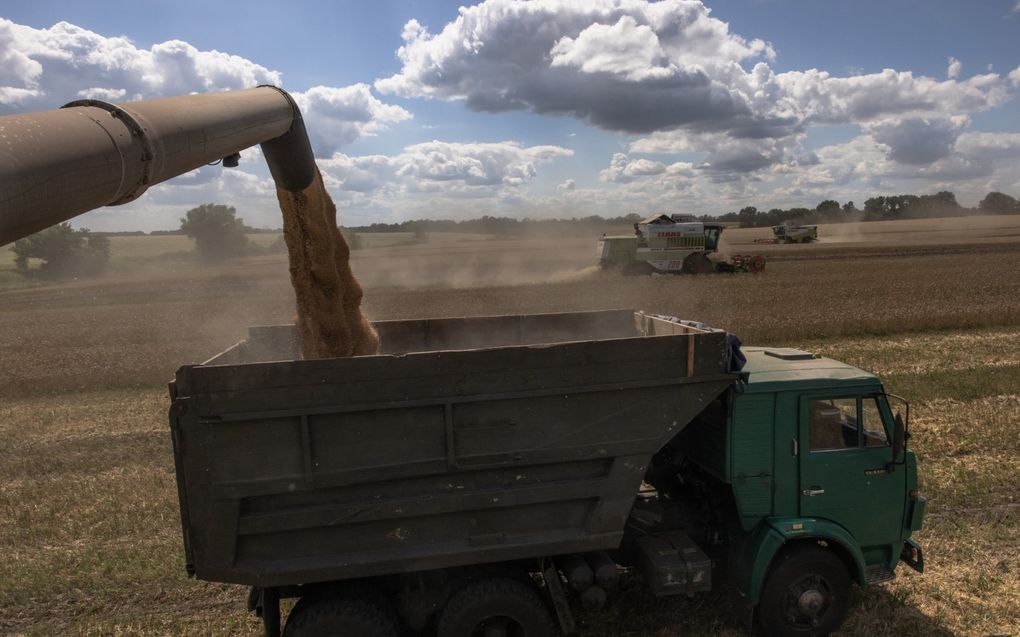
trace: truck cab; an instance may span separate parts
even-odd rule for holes
[[[656,457],[652,475],[660,494],[679,502],[715,502],[716,521],[706,523],[704,529],[727,529],[722,535],[697,537],[699,545],[717,548],[713,559],[725,566],[725,576],[747,610],[755,609],[768,634],[802,634],[802,630],[820,627],[818,635],[836,629],[848,610],[850,581],[865,586],[892,579],[901,559],[917,571],[923,570],[923,554],[910,535],[921,528],[926,500],[918,494],[916,457],[905,445],[909,405],[902,399],[887,393],[876,376],[844,363],[796,349],[744,347],[746,381],[720,397]]]

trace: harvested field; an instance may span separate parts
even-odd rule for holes
[[[914,219],[818,225],[818,242],[810,244],[786,245],[754,245],[754,239],[769,239],[773,237],[772,228],[728,229],[724,234],[724,241],[731,246],[754,246],[763,249],[766,253],[774,251],[817,251],[836,246],[860,248],[869,246],[894,249],[901,248],[959,245],[994,245],[1016,243],[1020,235],[1020,215],[974,215],[973,216],[924,219]]]
[[[766,342],[792,337],[829,336],[1017,324],[1020,313],[1020,250],[995,253],[995,267],[988,267],[989,255],[976,250],[930,255],[919,254],[776,261],[761,275],[624,277],[599,271],[590,265],[591,252],[555,251],[548,240],[482,241],[455,245],[414,246],[403,252],[388,248],[355,251],[351,266],[366,290],[365,309],[371,319],[456,316],[621,308],[639,308],[702,320],[738,333],[746,342]],[[293,322],[294,303],[284,255],[269,255],[205,270],[193,263],[171,263],[127,275],[3,292],[0,301],[0,352],[22,363],[0,376],[0,392],[8,396],[56,390],[143,387],[166,382],[179,364],[200,362],[244,336],[247,325]]]
[[[809,254],[779,253],[762,275],[622,278],[591,269],[592,242],[476,240],[361,249],[354,253],[353,269],[366,288],[366,310],[373,319],[634,307],[703,320],[733,330],[748,343],[798,345],[881,373],[890,390],[912,398],[913,446],[919,455],[922,489],[930,499],[928,522],[917,537],[927,551],[928,571],[922,576],[901,568],[898,581],[860,594],[842,635],[925,636],[1016,634],[1020,629],[1020,505],[1015,492],[1020,463],[1020,255],[1015,244],[870,249],[808,245]],[[190,261],[139,257],[130,274],[0,292],[0,347],[5,363],[0,383],[0,545],[8,556],[0,566],[0,635],[257,635],[259,626],[243,610],[245,590],[186,579],[166,412],[165,383],[179,364],[202,361],[242,337],[248,324],[291,322],[295,308],[284,255],[266,255],[204,270]],[[584,637],[743,634],[721,596],[656,601],[631,580],[608,609],[581,616]]]

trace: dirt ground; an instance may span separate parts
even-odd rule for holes
[[[1020,469],[1020,217],[996,217],[980,222],[886,222],[862,225],[860,240],[838,242],[822,227],[820,243],[803,246],[754,246],[754,231],[727,230],[729,251],[768,253],[769,263],[762,275],[620,277],[593,268],[594,239],[494,240],[474,237],[401,246],[378,245],[354,252],[353,268],[366,289],[366,311],[374,319],[634,308],[698,319],[734,331],[747,343],[794,345],[839,358],[881,374],[889,390],[909,396],[914,404],[914,447],[920,456],[922,489],[930,498],[929,518],[918,538],[926,548],[930,569],[922,576],[901,569],[898,581],[859,594],[843,635],[979,635],[1020,633],[1020,504],[1015,497]],[[284,254],[254,257],[203,269],[176,246],[157,257],[138,245],[148,237],[124,237],[131,250],[114,248],[114,274],[101,279],[0,289],[0,437],[0,549],[0,635],[258,635],[258,625],[243,611],[244,589],[187,580],[184,570],[172,459],[167,430],[165,385],[179,364],[201,362],[244,336],[247,325],[292,322],[295,307]],[[656,601],[631,580],[607,610],[582,615],[584,637],[741,634],[722,597]]]

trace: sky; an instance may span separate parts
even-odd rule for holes
[[[760,209],[815,206],[825,198],[862,205],[868,196],[952,190],[963,205],[975,205],[989,191],[1020,194],[1020,0],[899,0],[836,2],[813,0],[490,0],[474,5],[425,0],[317,1],[223,3],[98,0],[87,3],[0,0],[0,115],[52,109],[84,96],[118,102],[275,84],[291,92],[302,109],[320,169],[346,226],[420,218],[468,219],[484,215],[540,218],[657,213],[723,214],[752,204]],[[203,203],[233,204],[249,226],[280,227],[272,181],[257,148],[243,152],[240,168],[205,167],[152,188],[135,203],[88,212],[73,223],[97,230],[175,229],[188,209]]]

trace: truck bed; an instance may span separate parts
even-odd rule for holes
[[[628,310],[598,312],[376,322],[383,353],[345,359],[299,360],[294,326],[251,327],[249,338],[203,364],[180,367],[171,386],[170,420],[189,574],[208,580],[262,586],[278,586],[407,572],[617,547],[650,457],[731,384],[725,332],[690,326]]]

